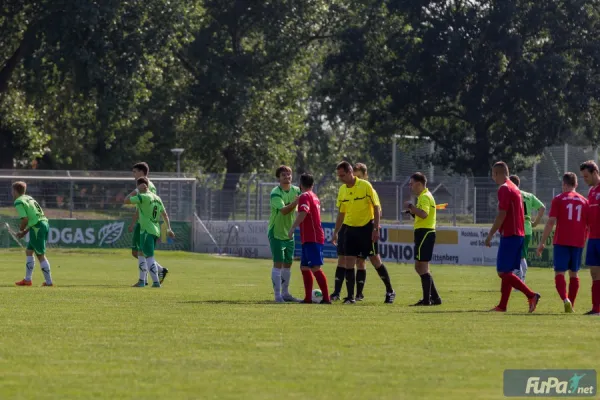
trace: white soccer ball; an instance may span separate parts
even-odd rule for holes
[[[320,303],[323,299],[323,294],[321,290],[317,289],[316,289],[312,291],[312,302],[315,303]]]

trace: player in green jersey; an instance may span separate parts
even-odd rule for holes
[[[136,210],[129,228],[129,232],[133,233],[132,244],[132,256],[139,260],[139,256],[140,256],[138,247],[140,240],[140,225],[138,222],[138,209],[136,206]],[[144,162],[140,162],[135,164],[132,168],[133,175],[136,181],[140,178],[148,178],[149,170],[148,164]],[[169,272],[167,268],[162,267],[157,261],[155,260],[157,267],[161,285]],[[149,180],[148,188],[151,193],[158,194],[155,185]]]
[[[291,267],[293,259],[295,246],[294,239],[290,240],[288,234],[295,220],[295,211],[297,207],[298,199],[301,193],[300,188],[296,186],[292,185],[292,171],[290,167],[284,166],[280,166],[276,171],[276,176],[279,181],[279,186],[273,189],[270,196],[270,205],[271,211],[268,228],[268,236],[273,259],[273,266],[271,275],[273,284],[275,298],[275,302],[297,302],[301,301],[292,296],[289,292],[289,286],[291,275]]]
[[[514,274],[518,276],[524,283],[525,280],[528,267],[526,258],[528,253],[529,244],[531,241],[533,228],[537,226],[541,221],[545,212],[545,205],[533,194],[519,189],[523,200],[525,223],[525,232],[524,243],[521,257],[520,270],[515,270]],[[520,178],[515,175],[511,175],[509,178],[516,186],[520,188]],[[533,210],[537,212],[537,214],[534,221],[531,219]]]
[[[45,280],[42,286],[53,286],[49,262],[46,256],[46,242],[48,238],[49,228],[48,220],[39,204],[30,196],[26,195],[27,183],[19,181],[12,184],[12,193],[14,200],[14,205],[20,219],[20,229],[16,236],[22,239],[29,231],[29,240],[26,251],[26,274],[24,279],[16,283],[17,286],[32,286],[32,276],[35,264],[34,252],[39,261]]]
[[[144,287],[147,273],[149,272],[153,282],[152,287],[160,287],[157,264],[154,258],[154,254],[156,243],[160,235],[159,215],[163,218],[164,222],[167,226],[167,233],[171,238],[176,237],[170,227],[170,222],[166,211],[160,197],[153,193],[149,189],[149,180],[144,177],[137,180],[137,189],[126,197],[125,204],[136,204],[139,212],[140,236],[140,241],[138,247],[139,263],[140,274],[138,283],[134,284],[134,287]]]

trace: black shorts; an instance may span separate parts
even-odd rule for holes
[[[343,224],[338,233],[337,250],[337,255],[339,256],[343,256],[345,251],[345,234],[347,226]]]
[[[364,259],[377,254],[376,244],[372,240],[373,226],[374,226],[372,221],[363,227],[344,226],[346,230],[344,236],[344,243],[342,247],[343,254],[339,254],[341,255],[361,258]]]
[[[414,259],[417,261],[429,262],[432,259],[434,246],[435,245],[436,233],[434,229],[419,228],[414,231],[415,246],[414,253]]]

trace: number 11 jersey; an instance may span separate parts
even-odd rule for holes
[[[554,245],[569,246],[583,248],[587,237],[587,228],[589,216],[589,207],[588,200],[579,193],[573,191],[559,194],[552,201],[549,216],[556,218],[557,224],[553,241]]]

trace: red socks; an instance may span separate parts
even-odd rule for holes
[[[303,278],[305,291],[305,295],[304,302],[307,303],[312,303],[313,280],[313,274],[311,270],[301,270]]]
[[[592,302],[593,306],[592,310],[596,313],[600,313],[600,280],[594,280],[592,286]]]
[[[555,286],[558,293],[561,299],[561,300],[565,301],[567,298],[567,288],[566,283],[565,276],[561,274],[559,274],[555,276]]]
[[[320,268],[318,271],[314,273],[315,278],[323,295],[323,300],[327,302],[331,301],[330,300],[328,289],[328,285],[326,276],[323,271]]]
[[[512,285],[511,285],[507,275],[503,275],[501,279],[502,279],[501,284],[501,299],[498,308],[502,309],[502,310],[506,311],[508,303],[512,289]]]
[[[532,298],[535,294],[522,280],[512,273],[507,273],[509,274],[504,274],[507,276],[512,287],[520,291],[524,294],[525,294],[527,298]]]
[[[569,281],[569,290],[568,297],[571,302],[571,303],[574,307],[576,297],[580,286],[580,282],[578,277],[573,278],[572,276]]]

